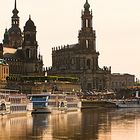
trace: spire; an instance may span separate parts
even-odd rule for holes
[[[96,51],[96,46],[95,42],[96,40],[95,31],[93,30],[92,23],[92,11],[91,13],[89,9],[90,7],[90,6],[88,2],[88,0],[86,0],[85,4],[84,5],[84,11],[82,13],[81,18],[82,22],[80,23],[82,23],[82,27],[80,31],[78,36],[79,40],[80,47],[86,49],[90,49]]]
[[[5,33],[8,33],[7,28],[6,26],[5,31]]]
[[[15,1],[14,10],[12,11],[13,13],[13,18],[15,15],[16,17],[19,12],[17,9],[17,4],[16,0]]]
[[[16,0],[15,1],[15,10],[16,8]]]
[[[86,0],[86,3],[84,5],[85,10],[89,10],[90,6],[90,3],[89,5],[88,0]]]
[[[29,15],[29,19],[31,20],[31,15]]]
[[[7,27],[5,30],[3,42],[4,44],[8,44],[9,42],[9,35],[7,29]]]
[[[17,1],[15,0],[14,8],[12,12],[13,13],[12,20],[12,26],[19,26],[19,16],[18,15],[19,11],[17,9]]]

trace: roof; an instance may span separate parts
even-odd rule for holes
[[[10,53],[11,54],[15,54],[17,50],[17,49],[5,47],[3,48],[4,54]]]
[[[125,73],[112,73],[111,76],[136,76],[131,74]]]
[[[36,27],[34,23],[31,19],[31,18],[30,16],[28,20],[25,24],[24,31],[35,31],[36,29]]]
[[[15,60],[19,59],[23,59],[24,58],[23,53],[21,48],[17,49],[13,48],[10,48],[4,47],[4,56],[3,54],[4,58],[13,59],[17,59]]]
[[[14,34],[22,36],[21,35],[21,29],[20,28],[16,26],[12,26],[8,31],[8,32],[10,35],[14,33]]]
[[[73,48],[77,46],[77,44],[78,43],[69,45],[69,48]]]

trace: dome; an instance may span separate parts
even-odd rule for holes
[[[29,15],[29,19],[26,23],[24,28],[27,32],[27,30],[30,31],[35,30],[36,27],[35,26],[33,21],[32,21],[30,16]]]
[[[86,3],[84,4],[84,8],[88,10],[90,7],[89,2],[88,4],[88,0],[86,0]]]
[[[19,12],[16,8],[12,11],[14,15],[17,15]]]
[[[12,26],[8,31],[9,35],[14,34],[22,35],[21,34],[21,29],[20,28],[16,26]]]
[[[32,21],[30,17],[29,19],[26,23],[25,26],[32,27],[34,27],[35,26],[33,21]]]

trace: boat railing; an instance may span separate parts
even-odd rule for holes
[[[19,93],[19,90],[15,90],[7,89],[0,89],[0,93],[11,94],[15,93]]]

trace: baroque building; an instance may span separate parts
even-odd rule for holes
[[[32,76],[39,75],[44,75],[43,68],[43,62],[42,57],[38,52],[38,44],[36,38],[36,27],[34,23],[31,19],[31,16],[29,16],[29,18],[25,24],[23,32],[21,30],[19,26],[20,22],[20,19],[18,15],[19,11],[18,12],[17,7],[16,0],[15,1],[14,10],[12,11],[13,15],[11,18],[11,28],[9,29],[5,29],[3,44],[0,45],[0,58],[2,58],[6,60],[6,61],[9,65],[9,71],[10,75],[28,75]]]
[[[126,89],[134,86],[135,80],[135,76],[130,74],[125,73],[125,74],[116,73],[112,73],[110,77],[110,85],[112,90],[119,91],[121,89]]]
[[[101,90],[108,89],[109,87],[109,77],[111,73],[111,67],[106,67],[100,68],[98,62],[99,53],[96,49],[96,33],[92,25],[92,21],[93,15],[92,17],[92,12],[90,9],[90,5],[87,0],[86,1],[84,5],[84,9],[81,16],[82,24],[81,30],[79,32],[78,39],[78,43],[76,44],[52,48],[52,67],[48,69],[48,75],[70,76],[74,77],[78,77],[80,81],[82,89],[85,90]]]

